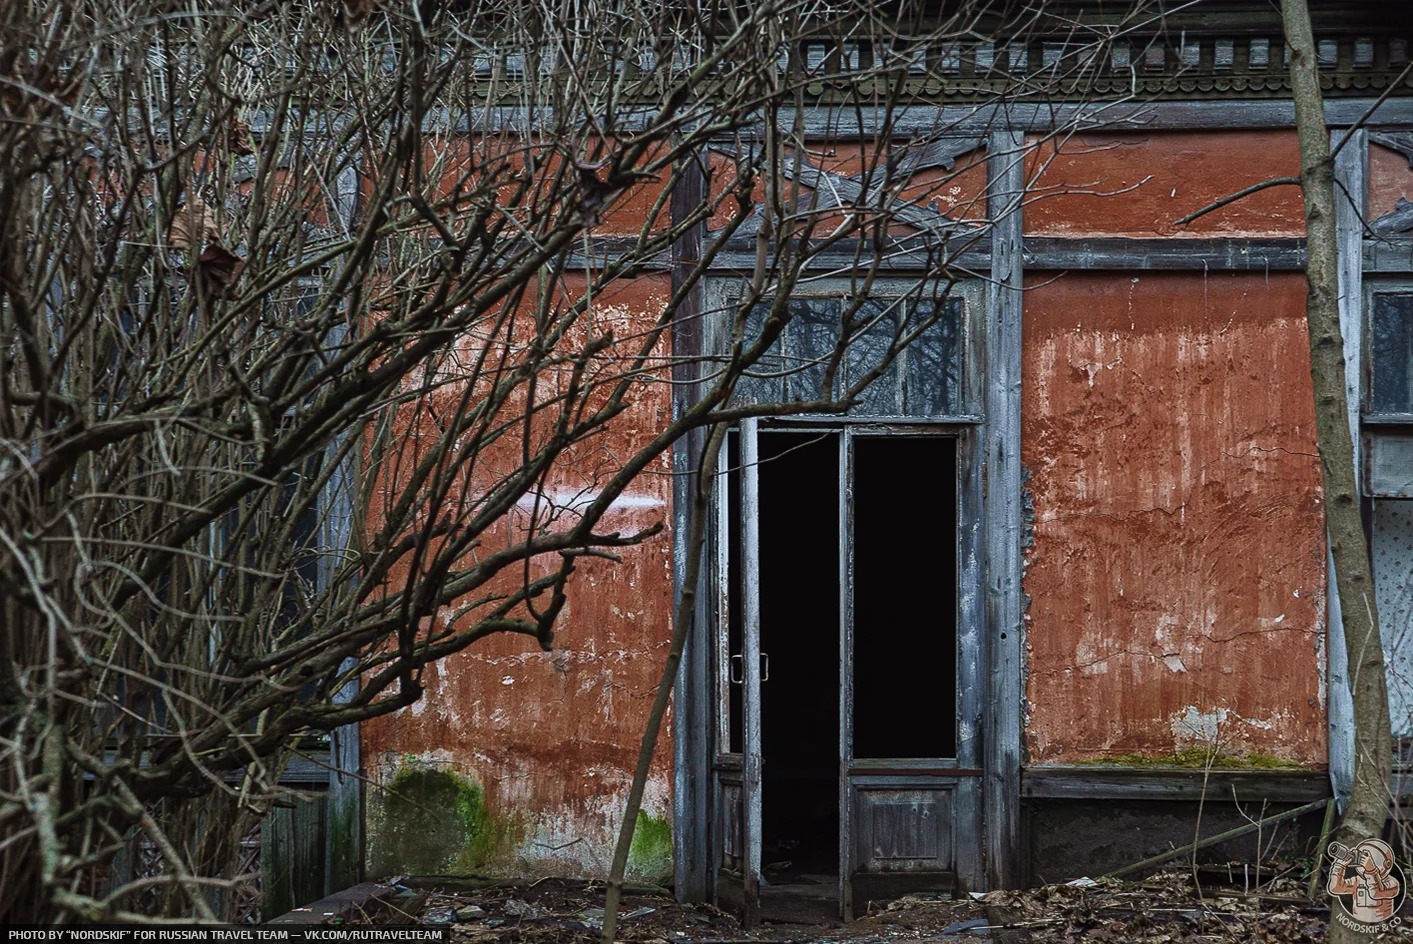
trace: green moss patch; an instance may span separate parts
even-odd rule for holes
[[[1268,770],[1305,769],[1302,765],[1267,754],[1252,752],[1242,756],[1219,752],[1215,754],[1207,749],[1194,747],[1181,750],[1170,754],[1156,755],[1132,754],[1096,759],[1077,761],[1077,765],[1153,768],[1222,769],[1249,769]]]
[[[660,884],[671,880],[673,873],[673,838],[671,825],[666,819],[655,817],[640,809],[637,816],[633,837],[629,852],[627,871],[628,876],[636,880]]]
[[[405,765],[386,786],[375,794],[375,807],[369,818],[368,852],[370,873],[379,876],[401,873],[423,875],[476,872],[504,865],[518,841],[520,830],[514,821],[487,811],[482,787],[448,770],[414,764]]]

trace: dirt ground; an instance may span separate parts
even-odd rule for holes
[[[1228,871],[1208,866],[1196,877],[1190,872],[1165,872],[1135,883],[1107,880],[1085,884],[1053,885],[1022,891],[1001,891],[956,900],[924,895],[910,896],[870,909],[870,914],[849,924],[768,920],[747,933],[734,917],[706,904],[678,904],[665,889],[637,885],[625,894],[617,939],[638,944],[821,942],[876,944],[887,942],[995,942],[999,944],[1053,944],[1083,941],[1158,944],[1225,944],[1229,942],[1268,944],[1316,944],[1325,940],[1330,913],[1327,901],[1305,899],[1305,883],[1295,866],[1272,879],[1268,872],[1258,884],[1239,868]],[[533,942],[537,944],[588,944],[596,942],[603,922],[604,884],[570,880],[500,881],[472,880],[407,880],[397,921],[449,927],[456,942]],[[1402,927],[1370,940],[1413,942],[1413,907],[1405,905]]]

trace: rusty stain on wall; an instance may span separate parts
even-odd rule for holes
[[[481,790],[488,818],[515,826],[512,846],[502,866],[529,873],[606,874],[646,718],[670,643],[672,588],[670,529],[640,546],[621,549],[622,563],[585,559],[570,584],[567,605],[558,623],[555,651],[545,652],[525,637],[495,636],[427,667],[424,698],[403,712],[362,725],[362,748],[374,784],[387,783],[408,767],[448,770]],[[542,494],[571,516],[575,505],[592,499],[596,478],[649,441],[670,414],[670,390],[667,384],[646,383],[625,413],[557,469]],[[660,522],[670,526],[670,459],[664,455],[616,502],[600,529],[628,532]],[[643,327],[659,315],[670,293],[665,276],[618,281],[598,300],[603,315]],[[648,782],[643,808],[653,816],[670,820],[672,744],[665,731]],[[377,785],[369,791],[370,809],[379,804]],[[445,387],[441,393],[455,402],[457,391]],[[370,831],[379,820],[369,815]]]
[[[1274,177],[1299,175],[1298,143],[1294,130],[1083,134],[1044,142],[1030,141],[1036,148],[1026,159],[1027,201],[1023,217],[1026,234],[1086,237],[1121,236],[1303,236],[1305,229],[1299,187],[1285,186],[1261,191],[1180,227],[1174,221],[1240,189]]]
[[[1215,746],[1233,755],[1255,752],[1310,766],[1327,762],[1321,666],[1325,607],[1324,534],[1304,310],[1305,282],[1296,274],[1033,274],[1029,278],[1024,324],[1022,436],[1036,516],[1025,581],[1029,656],[1027,748],[1031,762],[1060,763]]]

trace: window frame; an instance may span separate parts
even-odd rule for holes
[[[983,423],[986,363],[984,345],[984,318],[987,283],[979,279],[956,280],[945,297],[962,301],[962,309],[958,332],[959,367],[958,404],[947,414],[924,416],[893,413],[834,412],[830,413],[789,413],[776,420],[794,423],[856,423],[935,426],[976,426]],[[725,357],[730,335],[727,318],[736,312],[745,292],[742,278],[712,278],[706,284],[705,350],[713,357]],[[917,295],[920,284],[924,288],[918,300],[930,300],[930,291],[944,280],[921,274],[913,276],[889,276],[872,279],[868,287],[868,299],[888,300]],[[791,298],[824,299],[848,299],[858,280],[833,275],[809,279],[790,293]],[[773,296],[767,295],[764,304]]]

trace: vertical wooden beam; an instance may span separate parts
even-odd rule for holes
[[[1019,131],[993,132],[988,141],[988,213],[992,227],[992,268],[986,317],[985,474],[985,605],[988,646],[989,703],[983,795],[987,879],[991,888],[1013,887],[1019,883],[1020,848],[1019,803],[1021,746],[1022,654],[1022,561],[1023,511],[1020,448],[1022,279],[1022,216],[1024,137]]]
[[[853,877],[859,866],[855,836],[854,794],[849,773],[853,759],[854,683],[854,610],[853,605],[854,545],[854,450],[853,429],[846,425],[838,440],[839,499],[838,507],[839,563],[838,575],[839,595],[839,677],[840,687],[839,710],[839,879],[840,917],[846,921],[854,920]]]
[[[673,719],[674,780],[674,869],[676,897],[683,901],[706,901],[710,889],[708,831],[710,820],[710,796],[713,720],[710,664],[715,593],[709,591],[713,568],[703,567],[696,597],[697,605],[676,678]],[[703,285],[700,279],[684,296],[673,317],[673,414],[675,419],[693,405],[698,394],[700,358],[704,345]],[[688,552],[689,518],[697,483],[693,472],[705,446],[706,430],[696,430],[673,448],[674,614],[682,596]],[[673,224],[684,219],[706,199],[702,163],[690,156],[681,168],[671,196],[670,211]],[[705,232],[705,223],[695,226],[673,245],[671,277],[674,294],[681,288],[700,259]]]
[[[742,709],[743,728],[742,825],[743,924],[749,930],[759,925],[762,840],[762,763],[760,577],[760,550],[759,439],[757,418],[746,418],[740,422],[742,481],[741,495]]]
[[[1362,472],[1359,422],[1363,311],[1362,246],[1367,194],[1368,134],[1358,129],[1335,156],[1336,214],[1340,330],[1345,352],[1345,379],[1349,425],[1353,443],[1356,477]],[[1330,783],[1341,807],[1348,798],[1353,784],[1354,723],[1349,671],[1340,600],[1334,577],[1332,552],[1327,556],[1328,592],[1326,671]],[[1335,130],[1331,135],[1331,147],[1338,147],[1348,132]]]
[[[330,733],[330,771],[324,833],[324,895],[335,893],[363,881],[363,807],[360,731],[358,724],[341,726]],[[317,577],[321,590],[327,590],[344,558],[342,551],[349,546],[354,516],[353,499],[359,450],[357,446],[333,471],[322,494],[319,541],[320,554]],[[355,155],[337,178],[338,213],[352,229],[358,212],[357,159]],[[357,691],[357,680],[351,680],[332,697],[335,702],[350,702]],[[348,330],[340,324],[331,331],[327,342],[332,346],[343,345]],[[345,442],[340,436],[329,449],[335,455]],[[355,660],[344,661],[343,671],[351,670]]]

